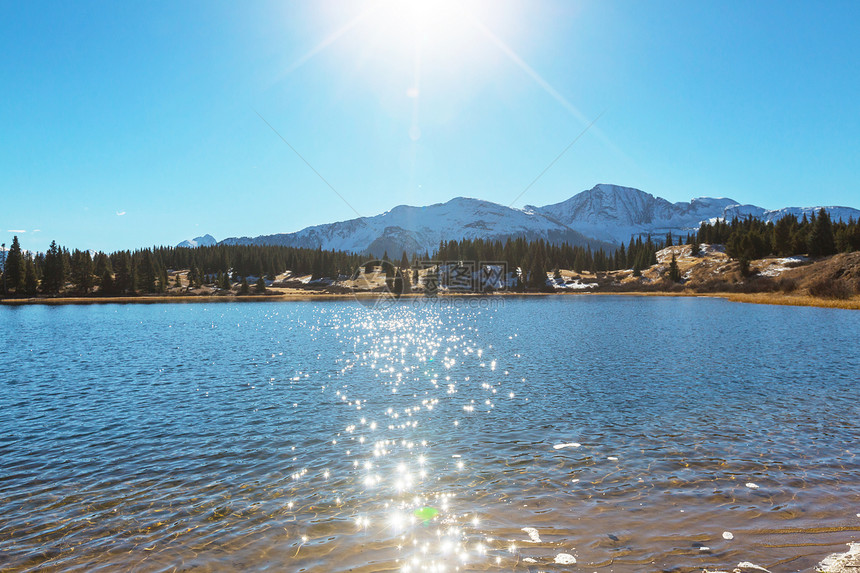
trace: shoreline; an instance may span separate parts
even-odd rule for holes
[[[88,296],[45,298],[41,297],[1,299],[0,305],[10,306],[43,305],[131,304],[204,303],[300,302],[346,300],[356,298],[352,293],[319,293],[309,292],[243,296],[227,295],[151,295],[110,297]],[[499,293],[488,295],[463,293],[439,295],[441,298],[564,296],[646,296],[705,298],[720,298],[736,303],[860,310],[860,298],[856,297],[846,300],[818,298],[807,295],[789,295],[777,293],[730,293],[726,292],[706,293],[684,292],[631,292],[613,292]],[[407,294],[403,298],[413,298],[424,297],[420,294]]]

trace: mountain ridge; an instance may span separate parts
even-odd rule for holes
[[[598,184],[561,202],[540,207],[529,205],[519,209],[476,198],[456,197],[446,202],[423,206],[398,205],[378,215],[307,227],[296,232],[224,239],[217,244],[261,244],[341,250],[380,257],[385,252],[393,256],[401,252],[432,254],[442,240],[468,239],[503,240],[513,237],[540,238],[556,243],[563,242],[595,248],[611,248],[629,240],[631,236],[664,236],[668,233],[682,236],[697,230],[701,223],[750,216],[773,222],[791,213],[799,217],[816,212],[822,207],[786,207],[772,211],[753,205],[745,205],[726,197],[696,197],[687,202],[672,202],[635,188],[609,184]],[[860,210],[841,206],[825,206],[834,220],[860,219]],[[216,242],[210,234],[181,243],[177,246],[202,246]]]

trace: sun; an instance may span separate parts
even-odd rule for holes
[[[486,4],[461,0],[383,0],[373,5],[366,19],[368,32],[378,41],[386,45],[389,49],[420,52],[423,58],[449,58],[465,55],[478,40],[479,33],[475,23]]]

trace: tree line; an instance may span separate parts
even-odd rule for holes
[[[229,290],[232,283],[244,283],[240,292],[245,291],[248,277],[273,279],[288,269],[299,275],[311,275],[315,279],[349,274],[364,260],[363,256],[338,251],[295,247],[247,245],[220,245],[194,248],[174,247],[154,247],[131,251],[127,250],[110,253],[70,250],[53,241],[46,253],[23,252],[16,235],[5,257],[0,293],[30,296],[38,294],[54,295],[66,290],[79,294],[91,293],[96,286],[102,295],[126,295],[162,293],[174,285],[192,288],[209,285]],[[187,269],[185,284],[175,273],[171,283],[169,271]]]
[[[547,272],[558,273],[559,269],[571,269],[577,273],[588,271],[593,273],[633,268],[635,274],[656,263],[656,252],[666,245],[649,237],[644,240],[640,237],[632,238],[627,246],[622,244],[612,252],[564,243],[554,244],[543,239],[529,240],[519,237],[503,241],[496,240],[470,239],[442,241],[434,256],[436,260],[445,261],[505,262],[509,269],[521,268],[526,287],[542,288],[545,284]]]
[[[744,219],[736,219],[702,224],[697,234],[698,242],[726,244],[726,254],[733,258],[745,262],[771,255],[783,257],[804,254],[814,257],[828,256],[841,252],[850,252],[860,250],[860,221],[856,221],[852,218],[847,222],[840,221],[834,223],[825,209],[821,209],[817,214],[813,213],[808,219],[805,213],[800,221],[795,215],[787,215],[775,222],[765,222],[750,216]]]
[[[4,295],[32,296],[39,294],[53,295],[65,291],[86,295],[97,288],[102,295],[128,295],[166,292],[171,286],[192,288],[208,285],[227,290],[239,282],[242,293],[248,290],[247,277],[273,279],[288,269],[298,275],[311,275],[312,279],[344,277],[366,262],[367,256],[340,251],[268,245],[218,245],[194,248],[178,247],[156,247],[110,253],[70,250],[53,241],[46,253],[24,252],[16,235],[5,255],[0,290]],[[525,287],[544,287],[546,273],[567,269],[596,272],[632,269],[634,275],[657,263],[656,252],[674,243],[672,234],[667,234],[664,240],[634,237],[611,252],[563,243],[557,244],[541,239],[510,238],[505,240],[468,239],[441,241],[433,254],[402,253],[399,266],[417,268],[418,259],[444,261],[505,262],[510,270],[521,267]],[[690,244],[695,256],[700,243],[725,244],[727,254],[748,267],[749,261],[770,255],[783,256],[806,254],[815,257],[860,250],[860,221],[833,222],[825,209],[807,218],[788,215],[775,222],[765,222],[751,217],[702,224],[697,233],[678,238],[677,244]],[[187,268],[184,284],[178,274],[168,272]],[[258,279],[257,290],[265,287]]]

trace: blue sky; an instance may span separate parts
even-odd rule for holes
[[[699,196],[724,196],[770,208],[824,204],[860,206],[860,41],[856,32],[860,2],[584,2],[539,0],[354,2],[325,0],[318,2],[5,2],[0,5],[0,239],[8,244],[16,233],[26,249],[44,250],[52,239],[70,247],[109,250],[168,244],[208,232],[219,238],[296,231],[306,226],[350,218],[356,215],[256,114],[263,116],[361,215],[373,215],[399,204],[430,204],[465,195],[508,204],[594,119],[604,114],[515,205],[556,203],[598,183],[629,185],[676,202]]]

